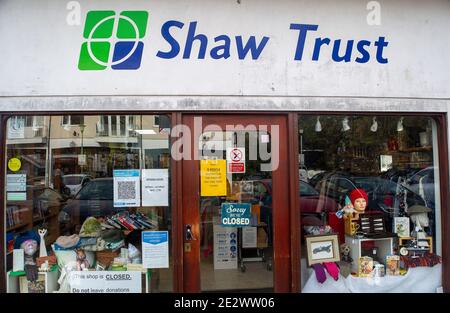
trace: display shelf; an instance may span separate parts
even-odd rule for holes
[[[46,220],[48,220],[58,215],[58,213],[51,213],[53,214],[49,214],[43,217],[35,218],[33,218],[33,224],[36,223]]]
[[[23,227],[29,226],[27,225],[30,223],[25,222],[27,223],[22,223],[12,226],[8,228],[7,227],[7,232],[19,229]]]
[[[376,238],[357,238],[349,235],[345,235],[345,241],[351,248],[350,252],[350,256],[353,260],[351,267],[352,272],[357,273],[358,271],[358,261],[362,254],[362,242],[369,241],[373,241],[378,248],[379,249],[378,253],[378,257],[383,261],[387,255],[392,255],[394,246],[394,237]]]

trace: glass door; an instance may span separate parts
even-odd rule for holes
[[[185,160],[183,164],[184,273],[184,281],[185,291],[195,292],[260,291],[285,291],[289,289],[289,282],[282,273],[290,270],[290,264],[280,267],[284,262],[289,261],[289,246],[280,243],[289,243],[288,202],[287,174],[283,175],[287,169],[287,162],[279,162],[286,157],[286,144],[279,141],[286,129],[283,117],[244,117],[206,115],[208,116],[184,118],[186,122],[197,128],[201,122],[201,132],[195,132],[192,141],[192,160]],[[278,254],[287,258],[277,258]]]

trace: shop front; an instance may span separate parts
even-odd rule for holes
[[[65,3],[49,0],[45,6],[6,1],[0,7],[0,38],[13,43],[5,51],[7,62],[0,68],[1,174],[1,291],[11,293],[56,293],[285,292],[448,292],[450,288],[448,233],[450,227],[449,204],[448,110],[450,106],[447,70],[450,66],[442,55],[450,40],[436,40],[431,34],[449,27],[449,5],[446,1],[414,2],[407,7],[391,3],[349,1],[342,5],[304,1],[213,3],[202,1],[169,3],[140,1],[72,1]],[[30,35],[24,43],[14,38],[26,29]],[[18,26],[6,33],[8,22]],[[418,30],[414,36],[405,28]]]

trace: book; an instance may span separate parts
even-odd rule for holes
[[[386,275],[390,275],[395,276],[400,275],[400,256],[396,255],[390,255],[386,256]]]
[[[367,256],[362,256],[364,257],[360,257],[358,261],[358,276],[361,277],[370,277],[372,274],[374,263],[373,265],[373,260],[372,258]]]

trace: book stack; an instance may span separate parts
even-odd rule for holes
[[[141,213],[129,213],[128,211],[124,211],[116,214],[110,217],[106,217],[106,222],[113,227],[118,229],[131,231],[136,230],[147,230],[156,229],[158,225],[156,221],[152,219]]]
[[[6,224],[7,228],[11,228],[17,225],[19,225],[23,223],[25,221],[23,221],[21,212],[25,210],[26,209],[22,209],[17,206],[8,206],[6,210]]]

